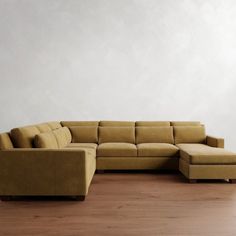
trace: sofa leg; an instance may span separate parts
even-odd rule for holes
[[[236,183],[236,179],[230,179],[229,182],[233,184],[234,183]]]
[[[106,172],[103,170],[97,170],[95,171],[99,174],[104,174]]]
[[[73,199],[75,199],[77,201],[84,201],[86,196],[82,195],[78,196],[74,196]]]
[[[197,179],[189,179],[189,183],[197,183]]]
[[[11,196],[0,196],[0,200],[3,201],[10,201],[11,200]]]

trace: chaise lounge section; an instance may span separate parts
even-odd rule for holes
[[[205,132],[205,126],[198,122],[140,121],[135,122],[131,121],[63,121],[61,122],[51,122],[16,128],[7,133],[0,134],[0,198],[5,200],[12,196],[70,196],[77,199],[83,200],[87,194],[95,171],[114,170],[179,170],[191,182],[195,182],[199,179],[225,179],[234,182],[236,178],[236,154],[224,149],[224,139],[207,136]]]

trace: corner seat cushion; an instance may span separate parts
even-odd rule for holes
[[[136,157],[137,155],[137,150],[136,145],[129,143],[103,143],[99,145],[97,149],[97,156],[102,157],[123,157],[127,156],[130,157]]]
[[[94,143],[71,143],[67,145],[67,148],[92,148],[96,150],[96,149],[98,145]]]
[[[138,156],[145,157],[166,157],[175,156],[178,154],[179,148],[174,145],[167,143],[143,143],[137,145],[138,155]]]
[[[191,164],[210,164],[208,165],[215,164],[236,164],[236,154],[232,152],[230,152],[222,148],[218,148],[207,146],[209,145],[201,144],[178,144],[175,146],[179,147],[180,151],[180,158]]]

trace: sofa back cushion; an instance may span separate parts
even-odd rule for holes
[[[173,131],[173,127],[168,127],[136,127],[136,144],[145,143],[168,143],[173,144],[174,142]]]
[[[12,140],[15,148],[33,148],[34,146],[34,141],[35,135],[39,134],[40,133],[39,129],[35,126],[26,126],[24,127],[16,128],[12,129],[10,133],[11,137]]]
[[[46,123],[43,123],[35,125],[39,130],[41,133],[48,132],[52,130],[50,126]]]
[[[93,126],[98,127],[99,123],[99,121],[61,121],[61,125],[64,126],[68,127],[77,126]]]
[[[205,131],[205,127],[203,126],[178,126],[174,127],[174,132],[175,144],[184,143],[205,143],[206,137]]]
[[[54,131],[48,131],[50,132],[41,133],[36,135],[34,140],[34,144],[36,148],[43,148],[58,149],[58,145],[57,140],[53,132]]]
[[[135,122],[131,121],[100,121],[99,126],[106,127],[135,127]]]
[[[55,136],[59,148],[63,148],[67,146],[72,141],[72,137],[70,131],[67,127],[63,127],[52,131]]]
[[[136,121],[136,127],[142,126],[147,127],[163,127],[170,126],[170,122],[168,121]]]
[[[47,123],[51,129],[52,130],[58,129],[62,127],[60,123],[61,122],[54,121],[53,122],[49,122]]]
[[[0,150],[1,150],[13,149],[13,147],[14,149],[13,144],[10,138],[9,133],[1,133],[0,136]]]
[[[97,143],[98,141],[98,127],[94,126],[73,126],[69,128],[71,132],[72,138],[72,143]]]
[[[172,121],[171,124],[173,126],[201,126],[201,123],[198,121]]]
[[[112,142],[118,142],[135,143],[135,128],[133,127],[99,127],[99,144],[103,143]]]

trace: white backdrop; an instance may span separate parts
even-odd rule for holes
[[[1,109],[0,124],[0,131],[6,131],[13,127],[52,120],[102,120],[199,120],[206,124],[208,133],[226,137],[226,147],[236,151],[236,0],[67,0],[0,0],[0,105]]]

